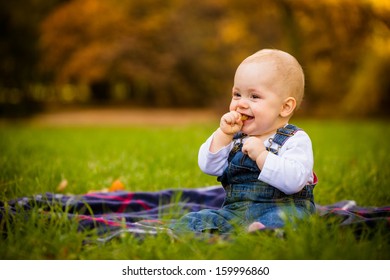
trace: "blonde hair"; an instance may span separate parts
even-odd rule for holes
[[[263,49],[246,58],[241,64],[246,63],[251,63],[272,62],[275,66],[278,75],[277,79],[285,90],[284,89],[284,94],[296,98],[296,109],[299,107],[303,99],[304,94],[304,90],[305,80],[303,70],[301,66],[297,60],[291,55],[283,51],[275,49]]]

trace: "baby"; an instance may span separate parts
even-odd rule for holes
[[[208,209],[189,213],[176,222],[175,229],[182,231],[227,233],[238,226],[250,231],[266,228],[275,228],[284,226],[288,222],[292,222],[296,219],[304,219],[315,211],[313,189],[317,181],[313,169],[313,156],[311,140],[304,131],[288,122],[302,101],[304,93],[304,75],[301,66],[293,56],[280,50],[263,49],[245,59],[236,70],[229,111],[221,117],[219,127],[200,148],[198,162],[202,171],[210,175],[217,176],[227,194],[224,203],[220,209]]]

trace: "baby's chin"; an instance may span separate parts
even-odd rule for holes
[[[247,135],[252,135],[253,133],[253,131],[249,129],[244,126],[243,128],[242,126],[241,132]]]
[[[259,136],[263,134],[264,133],[260,130],[249,126],[250,125],[246,126],[244,125],[241,130],[242,133],[250,136]]]
[[[242,128],[241,127],[241,132],[248,135],[252,135],[255,131],[250,127],[253,126],[252,123],[254,121],[253,117],[251,120],[248,120],[244,121],[244,124]]]

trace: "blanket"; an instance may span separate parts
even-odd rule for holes
[[[79,230],[96,229],[99,237],[98,241],[105,242],[124,232],[128,232],[140,236],[157,234],[162,231],[172,234],[167,225],[186,213],[203,209],[219,209],[224,201],[225,193],[222,187],[216,186],[192,189],[170,189],[153,192],[132,192],[124,191],[91,193],[80,195],[69,195],[54,193],[39,194],[29,197],[23,197],[6,202],[0,202],[0,220],[6,215],[12,215],[38,207],[42,214],[52,211],[58,211],[78,221]],[[353,200],[345,200],[329,205],[316,205],[318,214],[322,217],[336,219],[341,226],[352,225],[363,225],[374,228],[379,223],[385,223],[385,227],[390,229],[390,206],[374,207],[366,207],[358,206]]]

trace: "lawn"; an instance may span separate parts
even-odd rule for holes
[[[119,179],[128,191],[156,191],[171,188],[192,188],[217,184],[216,178],[201,173],[197,165],[197,149],[216,127],[215,123],[179,126],[79,127],[59,127],[16,125],[4,125],[0,127],[0,201],[47,192],[59,192],[58,185],[66,179],[67,184],[64,193],[80,194],[109,187],[113,181]],[[319,217],[314,215],[309,224],[299,224],[295,229],[287,227],[283,238],[272,233],[240,234],[232,236],[229,240],[183,237],[173,240],[166,235],[148,236],[141,240],[128,233],[105,244],[85,244],[86,232],[78,232],[76,222],[59,216],[49,221],[39,216],[39,208],[15,217],[3,219],[0,225],[0,259],[203,259],[390,259],[390,233],[382,227],[372,231],[367,230],[357,238],[352,228],[342,228],[336,223],[325,222]],[[315,189],[316,203],[324,205],[347,199],[354,200],[361,206],[379,206],[390,205],[390,189],[389,185],[390,169],[390,126],[386,120],[354,120],[350,121],[330,120],[298,120],[294,123],[305,129],[312,138],[315,158],[315,171],[319,178],[319,183]]]

